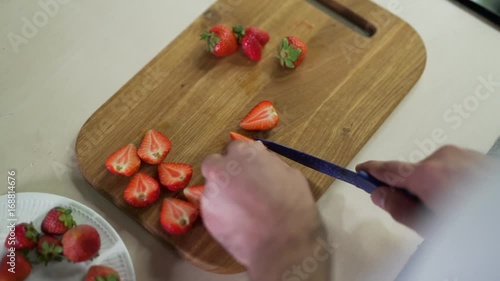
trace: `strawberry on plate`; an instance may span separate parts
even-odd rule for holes
[[[172,198],[164,199],[160,215],[160,222],[165,231],[170,234],[175,235],[180,235],[185,233],[191,228],[198,217],[199,213],[196,207],[192,204],[188,202],[178,199]]]
[[[299,38],[292,36],[287,37],[283,38],[281,44],[278,49],[278,59],[280,60],[280,64],[284,67],[293,69],[299,66],[304,60],[307,54],[308,49],[306,44]]]
[[[254,142],[254,140],[248,137],[238,133],[234,132],[230,132],[230,136],[231,140],[239,140],[243,141]]]
[[[160,188],[159,184],[155,179],[148,175],[144,173],[137,173],[131,180],[124,192],[123,196],[126,203],[134,207],[145,207],[150,205],[157,201],[160,195]]]
[[[262,101],[254,107],[240,123],[240,127],[246,130],[253,131],[265,130],[269,130],[274,128],[278,125],[279,121],[279,117],[275,109],[270,101]]]
[[[217,57],[225,57],[233,54],[237,52],[238,48],[238,42],[236,37],[231,28],[223,25],[217,25],[212,27],[209,32],[205,33],[199,37],[207,42],[208,49],[210,53]]]
[[[63,251],[62,244],[60,240],[53,236],[42,236],[38,241],[37,246],[38,262],[46,265],[52,261],[62,261],[63,257],[62,253]]]
[[[26,280],[31,273],[32,266],[26,257],[20,252],[10,252],[5,256],[4,256],[0,262],[0,281],[22,281]]]
[[[186,199],[194,206],[199,209],[200,207],[200,201],[205,187],[204,185],[200,185],[198,186],[194,186],[186,187],[183,191],[183,193]]]
[[[159,177],[161,184],[171,191],[175,192],[180,190],[188,185],[193,173],[193,169],[190,165],[182,163],[176,163],[166,162],[159,165],[158,168]]]
[[[159,131],[155,130],[150,130],[146,132],[146,133],[138,150],[138,156],[145,162],[149,164],[155,165],[160,163],[164,161],[171,149],[171,143],[167,136]]]
[[[14,228],[13,233],[9,233],[5,241],[5,247],[9,249],[13,248],[16,250],[30,250],[36,247],[39,235],[38,231],[35,228],[32,223],[23,223],[17,224]]]
[[[108,157],[106,161],[106,166],[109,171],[113,173],[126,176],[130,176],[134,174],[139,170],[141,162],[139,157],[137,154],[137,150],[134,144],[128,144],[115,152]]]
[[[98,232],[93,226],[82,224],[70,229],[69,231],[65,233],[62,239],[63,251],[64,256],[71,262],[82,262],[90,260],[98,255],[101,245],[101,241],[100,236]]]
[[[76,223],[73,218],[71,213],[72,213],[71,209],[61,207],[57,207],[50,210],[45,217],[42,223],[41,227],[42,231],[46,234],[55,235],[62,235],[70,229],[76,225]]]
[[[90,267],[84,280],[85,281],[120,281],[120,279],[119,275],[116,270],[110,267],[102,265],[95,265]]]

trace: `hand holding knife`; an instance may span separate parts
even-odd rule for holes
[[[353,185],[361,189],[370,194],[377,188],[383,186],[391,186],[380,181],[364,171],[357,173],[327,161],[305,153],[267,140],[257,139],[257,140],[262,142],[268,149],[289,159],[315,170],[335,178]],[[406,195],[414,200],[421,201],[407,190],[401,189]]]

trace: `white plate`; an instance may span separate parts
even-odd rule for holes
[[[99,232],[101,239],[101,248],[98,257],[92,261],[82,263],[74,264],[67,262],[49,264],[46,268],[43,264],[34,267],[32,273],[26,281],[82,281],[89,267],[95,264],[101,264],[109,266],[115,269],[119,274],[122,281],[136,281],[133,265],[127,249],[119,236],[109,223],[104,220],[101,216],[91,209],[73,200],[63,197],[55,195],[43,193],[16,193],[17,202],[15,212],[16,210],[17,223],[28,222],[32,222],[39,231],[41,223],[46,213],[52,208],[58,206],[62,206],[70,208],[77,224],[88,224],[94,226]],[[0,217],[3,226],[6,221],[8,209],[7,204],[7,194],[0,197]],[[6,254],[6,250],[3,244],[8,233],[7,227],[0,227],[0,253],[2,256]]]

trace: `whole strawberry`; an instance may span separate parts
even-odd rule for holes
[[[100,236],[96,229],[92,226],[88,225],[79,225],[72,228],[65,233],[62,239],[63,251],[64,256],[71,262],[81,262],[90,260],[95,257],[96,257],[100,249],[101,243]]]
[[[91,267],[90,267],[84,280],[85,281],[120,281],[120,278],[117,272],[112,268],[107,266],[101,265],[95,265]]]
[[[242,39],[241,43],[242,49],[246,55],[246,56],[252,60],[257,62],[261,60],[262,56],[262,46],[259,42],[255,36],[247,35],[245,35]]]
[[[5,241],[6,248],[13,248],[16,250],[28,250],[32,249],[36,247],[39,235],[38,231],[34,227],[32,223],[22,223],[15,226],[13,233],[9,233]]]
[[[247,57],[254,61],[260,61],[262,57],[262,50],[265,45],[269,42],[270,38],[269,33],[263,30],[256,27],[250,27],[246,28],[242,25],[238,25],[233,27],[233,31],[242,47],[243,50]]]
[[[245,29],[243,25],[238,25],[234,27],[233,26],[233,31],[238,39],[238,41],[240,44],[244,36],[248,35],[250,36],[254,36],[259,42],[262,47],[263,47],[269,42],[270,38],[270,36],[268,32],[257,27],[251,26],[246,28]]]
[[[229,27],[222,25],[217,25],[212,27],[209,32],[205,33],[200,36],[201,39],[207,41],[208,51],[217,57],[225,57],[234,54],[238,49],[238,45],[237,38]]]
[[[4,256],[0,262],[0,281],[23,281],[27,279],[30,274],[32,269],[32,265],[30,263],[26,258],[21,252],[10,252],[5,256]],[[11,269],[14,268],[14,270]]]
[[[306,44],[300,39],[296,37],[290,36],[289,37],[283,38],[281,44],[278,49],[278,58],[282,66],[293,69],[297,67],[302,63],[305,58],[307,54],[308,49]]]
[[[46,265],[52,261],[62,261],[63,257],[62,253],[63,251],[62,245],[60,240],[55,237],[51,236],[42,236],[38,241],[37,246],[38,262]]]
[[[62,235],[67,232],[70,228],[74,227],[76,224],[71,214],[72,210],[61,207],[57,207],[50,210],[45,217],[42,223],[41,229],[45,234],[54,235]]]

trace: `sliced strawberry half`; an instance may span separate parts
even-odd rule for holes
[[[171,143],[167,136],[159,131],[155,130],[150,130],[146,132],[146,133],[138,150],[138,156],[145,162],[149,164],[155,165],[160,163],[164,161],[171,149]]]
[[[198,186],[194,186],[186,187],[183,191],[183,193],[187,200],[191,203],[197,208],[199,209],[200,205],[200,201],[205,187],[204,185],[200,185]]]
[[[231,140],[239,140],[243,141],[254,142],[254,140],[248,137],[238,133],[234,132],[230,132],[230,136]]]
[[[175,192],[180,190],[188,185],[193,173],[193,169],[190,165],[182,163],[176,163],[166,162],[159,165],[158,168],[159,177],[161,184],[171,191]]]
[[[191,228],[198,217],[199,213],[196,207],[192,204],[188,202],[178,199],[172,198],[164,199],[160,216],[160,222],[165,231],[170,234],[174,235],[178,235],[186,233]]]
[[[279,117],[273,105],[270,101],[262,101],[254,107],[240,123],[240,127],[246,130],[253,131],[265,130],[269,130],[274,128],[278,125],[279,121]]]
[[[132,144],[129,144],[119,149],[108,157],[106,161],[106,166],[109,171],[115,174],[118,174],[126,176],[130,176],[134,174],[139,170],[141,162],[138,156],[136,147]]]
[[[134,207],[145,207],[150,205],[157,201],[160,195],[160,188],[159,184],[155,179],[148,175],[144,173],[138,173],[133,177],[128,185],[125,190],[123,196],[126,203]]]

